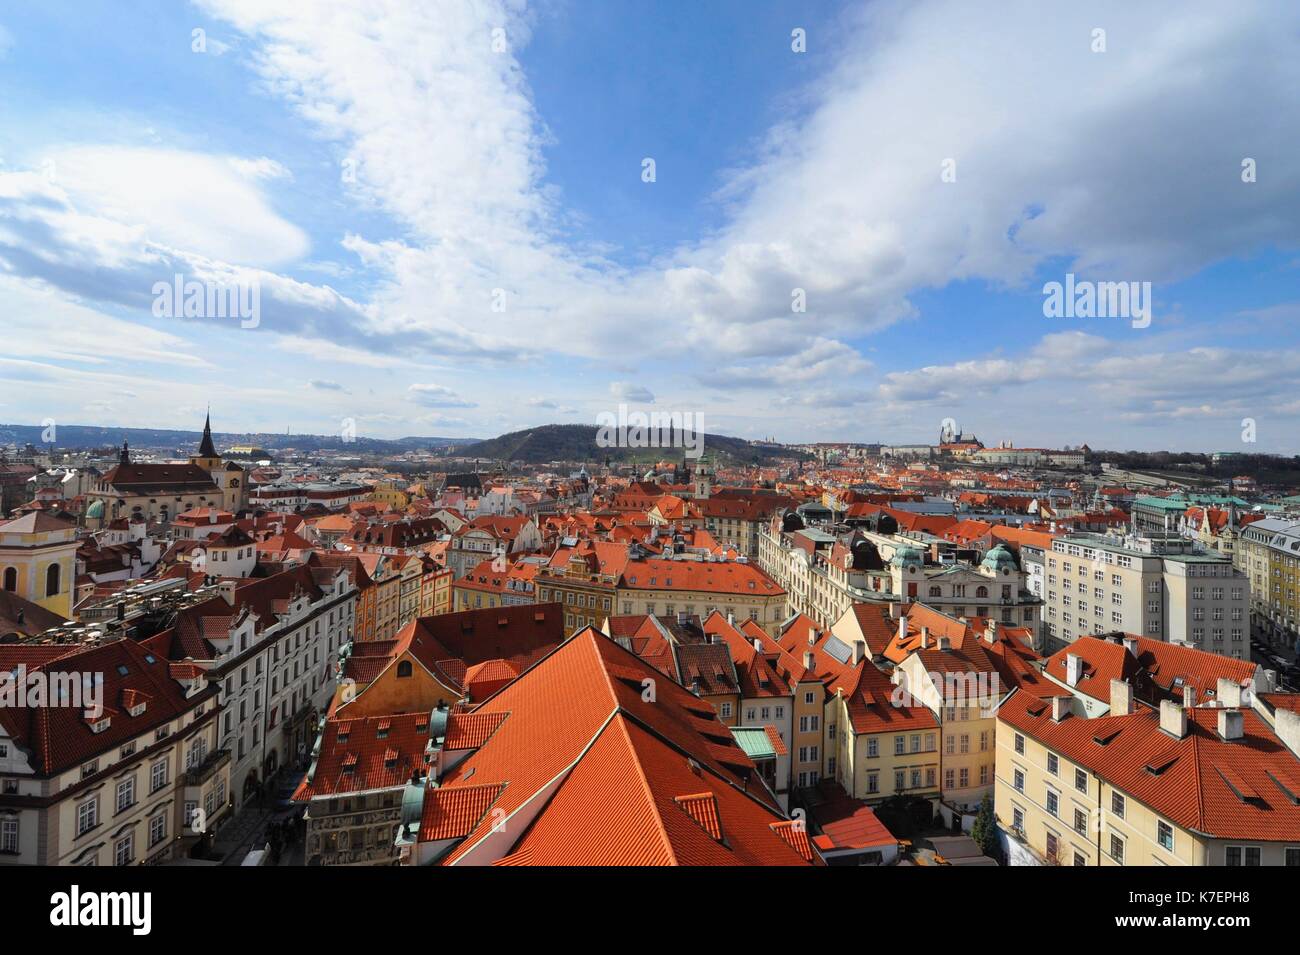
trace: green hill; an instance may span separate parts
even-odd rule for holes
[[[616,463],[652,463],[663,460],[679,461],[683,453],[682,446],[639,448],[600,447],[597,443],[598,427],[585,425],[544,425],[461,446],[447,452],[448,456],[480,458],[538,464],[554,461],[601,464],[607,459]],[[767,464],[780,458],[807,457],[799,452],[727,436],[704,434],[701,451],[714,462],[728,464]]]

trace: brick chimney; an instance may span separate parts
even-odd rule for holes
[[[1110,683],[1110,716],[1131,715],[1133,711],[1133,691],[1131,685],[1122,680],[1112,679]]]
[[[1160,703],[1160,729],[1178,739],[1186,738],[1188,726],[1188,719],[1186,710],[1181,706],[1173,701],[1165,700]]]

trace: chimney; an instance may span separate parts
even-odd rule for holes
[[[1160,729],[1178,739],[1186,738],[1188,725],[1187,713],[1185,709],[1173,701],[1165,700],[1160,703]]]
[[[1132,687],[1127,682],[1117,679],[1112,679],[1110,683],[1110,716],[1122,716],[1131,715],[1133,711],[1133,694]]]
[[[1057,723],[1061,722],[1070,711],[1070,697],[1066,696],[1055,696],[1051,698],[1052,710],[1052,720]]]
[[[920,645],[922,649],[928,649],[930,645],[930,634],[928,626],[923,626],[921,629],[921,641]]]
[[[891,619],[898,619],[901,611],[901,604],[892,601],[889,605],[889,613]]]
[[[728,609],[727,616],[727,621],[728,625],[734,626],[735,619],[734,618],[734,612]]]
[[[1066,679],[1067,685],[1073,688],[1078,685],[1082,671],[1082,660],[1077,654],[1069,653],[1066,658]]]
[[[1300,759],[1300,713],[1282,708],[1276,709],[1274,729],[1276,734],[1282,742],[1296,757]]]
[[[1225,709],[1218,710],[1218,733],[1221,739],[1228,741],[1238,740],[1242,738],[1244,720],[1242,712],[1238,709]]]
[[[1221,706],[1228,708],[1236,708],[1242,705],[1241,685],[1233,680],[1221,677],[1217,680],[1216,689],[1216,698]]]
[[[906,614],[903,614],[898,617],[899,623],[898,636],[899,640],[907,639],[908,631],[908,618]]]
[[[996,644],[997,640],[997,636],[998,626],[996,621],[990,619],[987,623],[985,634],[986,641],[990,644]]]
[[[812,651],[805,651],[803,655],[803,665],[806,670],[811,671],[815,670],[815,658]]]
[[[819,638],[821,632],[815,628],[810,628],[808,635],[807,642],[809,646],[814,646]]]
[[[852,646],[852,662],[854,666],[858,665],[864,659],[866,651],[866,644],[865,640],[854,640]]]
[[[1195,688],[1184,684],[1183,691],[1183,706],[1187,708],[1195,708],[1197,701],[1197,692]]]
[[[209,508],[209,523],[213,524],[217,523],[217,513],[214,508]]]
[[[951,642],[949,637],[945,636],[940,636],[938,639],[937,646],[940,651],[947,652],[951,651]]]
[[[1135,636],[1125,635],[1122,640],[1123,645],[1127,652],[1136,658],[1138,654],[1138,642]]]
[[[763,652],[763,648],[761,640],[757,638],[753,638],[753,646],[756,652],[761,653]]]

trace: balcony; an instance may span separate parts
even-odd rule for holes
[[[209,754],[203,762],[196,766],[186,770],[182,777],[183,786],[201,786],[205,783],[220,769],[229,763],[231,758],[231,753],[229,749],[218,749]]]

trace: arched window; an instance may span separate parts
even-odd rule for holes
[[[976,598],[988,598],[988,591],[987,587],[983,586],[978,586],[976,593]]]
[[[404,660],[399,662],[397,670],[397,674],[398,678],[404,678],[412,676],[412,663],[408,660]]]
[[[56,596],[60,591],[61,575],[61,566],[56,563],[51,565],[47,568],[46,577],[46,597]]]
[[[16,592],[17,588],[17,569],[13,567],[9,567],[5,569],[3,579],[3,590],[10,592]]]

